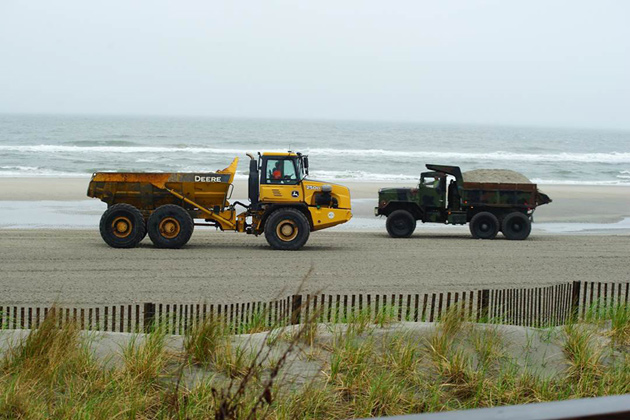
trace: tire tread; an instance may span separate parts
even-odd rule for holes
[[[487,211],[483,211],[473,216],[469,223],[469,227],[472,237],[476,239],[494,239],[498,233],[500,226],[499,220],[495,215]],[[480,237],[476,231],[476,226],[479,221],[484,218],[488,218],[493,223],[495,228],[493,233],[492,233],[486,237]]]
[[[389,235],[393,238],[407,238],[411,236],[416,229],[417,223],[415,217],[407,210],[400,209],[394,211],[388,215],[386,222],[386,228]],[[394,230],[393,223],[394,219],[400,217],[405,218],[408,225],[408,230],[402,234],[400,234]]]
[[[150,215],[147,224],[148,235],[155,246],[159,248],[177,249],[185,245],[190,239],[194,230],[194,221],[188,212],[181,206],[173,204],[167,204],[159,207]],[[175,217],[179,221],[181,230],[179,235],[175,238],[169,239],[162,237],[158,231],[159,221],[165,216]]]
[[[310,225],[308,220],[302,212],[296,209],[288,207],[275,210],[270,214],[265,223],[264,230],[265,238],[271,247],[278,250],[292,251],[301,249],[307,241],[310,235]],[[277,238],[275,231],[275,224],[285,217],[291,217],[299,223],[298,230],[298,236],[292,242],[285,242]]]
[[[141,212],[135,207],[129,204],[123,203],[118,203],[110,206],[103,214],[99,223],[99,230],[102,238],[110,247],[117,248],[132,248],[138,245],[146,235],[146,224]],[[113,214],[118,212],[127,213],[127,215],[131,217],[133,225],[131,230],[135,230],[131,237],[123,239],[117,238],[108,230],[109,221],[109,217]]]

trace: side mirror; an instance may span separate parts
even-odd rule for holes
[[[303,163],[306,174],[307,176],[309,173],[309,163],[308,156],[304,156],[303,161]]]

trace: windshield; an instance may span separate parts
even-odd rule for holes
[[[298,184],[301,178],[301,173],[296,170],[296,160],[289,158],[280,158],[276,159],[269,159],[266,163],[266,170],[265,183],[274,184]]]

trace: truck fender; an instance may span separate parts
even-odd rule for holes
[[[411,213],[417,220],[421,220],[424,213],[422,209],[418,204],[414,202],[402,201],[390,201],[386,206],[381,209],[380,214],[388,216],[393,212],[397,210],[405,210]]]
[[[277,210],[281,208],[294,208],[298,210],[304,214],[309,222],[310,228],[312,232],[313,228],[313,221],[310,213],[306,204],[296,203],[297,204],[292,204],[286,203],[288,204],[273,204],[266,207],[261,220],[260,226],[262,227],[265,225],[266,221],[270,214]]]

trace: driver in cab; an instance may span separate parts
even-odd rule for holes
[[[270,177],[274,180],[279,181],[283,179],[283,176],[281,170],[281,161],[277,161],[271,175],[273,175]]]

